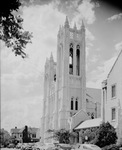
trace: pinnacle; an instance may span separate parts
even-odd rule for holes
[[[65,26],[65,27],[69,27],[69,23],[68,18],[66,15]]]

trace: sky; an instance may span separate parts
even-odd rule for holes
[[[86,32],[86,83],[87,87],[96,88],[101,88],[101,82],[106,79],[109,72],[119,53],[120,49],[122,49],[122,10],[114,5],[109,5],[103,1],[87,0],[23,0],[23,4],[20,10],[22,16],[24,20],[23,25],[24,29],[29,31],[33,33],[32,43],[27,45],[26,52],[29,57],[23,60],[20,56],[15,56],[11,49],[6,48],[3,42],[0,43],[1,55],[1,127],[9,131],[16,126],[19,128],[21,128],[26,125],[40,128],[41,124],[41,120],[43,105],[43,84],[44,68],[45,62],[47,57],[50,57],[51,51],[56,62],[57,39],[57,35],[60,25],[64,25],[65,20],[66,16],[68,16],[70,27],[73,27],[75,22],[78,28],[80,28],[82,20],[84,21]]]

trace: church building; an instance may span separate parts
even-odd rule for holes
[[[41,120],[41,142],[51,142],[52,139],[50,138],[52,133],[47,132],[50,130],[72,129],[79,125],[82,122],[89,119],[99,118],[101,114],[101,89],[86,88],[86,54],[85,47],[86,49],[85,40],[85,27],[83,21],[82,22],[80,29],[77,29],[76,24],[71,29],[67,16],[64,25],[60,26],[57,37],[57,62],[54,61],[52,53],[49,59],[47,57],[45,65],[44,84],[44,89],[43,110],[43,114]],[[70,123],[71,118],[75,118],[72,121],[72,126]]]

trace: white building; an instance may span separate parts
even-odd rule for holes
[[[116,60],[107,77],[107,80],[103,81],[102,84],[102,107],[101,112],[103,120],[103,121],[107,122],[108,120],[114,128],[115,126],[118,136],[118,141],[122,141],[122,50],[121,50]]]
[[[51,142],[51,133],[47,132],[50,130],[55,130],[64,128],[69,130],[71,127],[68,119],[75,115],[72,125],[72,128],[76,127],[78,124],[87,119],[100,117],[101,89],[94,89],[86,88],[86,62],[85,57],[86,59],[85,44],[85,27],[82,21],[81,29],[77,29],[76,25],[74,25],[74,28],[71,28],[68,21],[68,18],[66,17],[65,25],[60,27],[57,37],[57,64],[54,60],[52,54],[51,54],[50,58],[46,60],[45,66],[44,85],[44,90],[43,111],[43,115],[41,119],[41,136],[42,142]]]

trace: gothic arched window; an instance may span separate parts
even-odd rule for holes
[[[80,76],[78,75],[80,75],[80,47],[81,46],[77,45],[76,50],[76,75]]]
[[[74,103],[73,100],[73,96],[71,99],[71,110],[75,109],[74,108],[73,103]]]
[[[69,74],[73,74],[73,44],[71,42],[69,52]]]
[[[54,74],[54,80],[56,83],[56,74]]]
[[[75,105],[75,110],[78,110],[78,98],[76,98]]]

